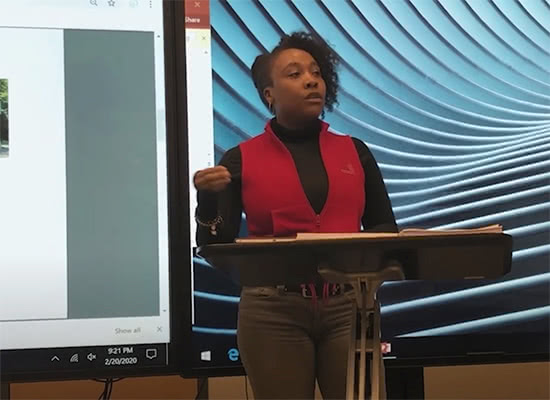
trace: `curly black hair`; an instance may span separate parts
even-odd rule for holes
[[[279,51],[293,48],[303,50],[309,53],[315,60],[319,66],[321,74],[326,86],[325,109],[331,112],[335,104],[338,104],[337,97],[339,86],[339,78],[336,70],[340,60],[332,49],[324,40],[309,33],[303,32],[295,32],[290,35],[283,36],[278,44],[271,52],[257,56],[251,68],[252,78],[261,100],[268,109],[269,105],[265,98],[263,92],[265,88],[272,85],[271,72],[272,62]]]

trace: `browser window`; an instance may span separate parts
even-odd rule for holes
[[[187,107],[188,135],[190,183],[190,227],[191,249],[196,249],[195,233],[196,229],[196,223],[194,215],[197,204],[196,192],[192,180],[195,171],[215,166],[214,147],[214,121],[212,75],[212,58],[210,20],[210,7],[209,0],[185,0],[186,67],[187,71],[187,98],[193,100],[188,102]],[[192,321],[195,322],[195,307],[192,306]],[[194,281],[192,277],[191,284],[194,290]],[[194,271],[190,264],[192,275]]]
[[[168,232],[163,21],[162,0],[0,0],[0,133],[0,349],[4,350],[169,342]],[[149,349],[147,359],[157,358],[156,350]]]

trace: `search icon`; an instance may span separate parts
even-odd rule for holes
[[[90,0],[90,4],[94,6],[98,6],[97,0]]]

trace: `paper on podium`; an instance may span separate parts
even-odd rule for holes
[[[477,228],[465,229],[440,229],[442,230],[434,229],[426,229],[408,228],[403,230],[399,232],[399,236],[428,236],[451,235],[478,234],[497,233],[502,233],[503,231],[502,226],[498,224],[494,224],[486,226]]]
[[[269,243],[292,242],[317,240],[356,239],[403,237],[426,236],[463,235],[475,234],[502,233],[502,225],[495,224],[477,228],[465,229],[432,229],[410,228],[403,229],[399,233],[377,232],[334,233],[298,233],[292,237],[258,237],[236,238],[235,243]]]

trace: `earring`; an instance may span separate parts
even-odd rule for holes
[[[273,114],[274,114],[272,104],[271,102],[268,102],[268,108],[270,113]]]

